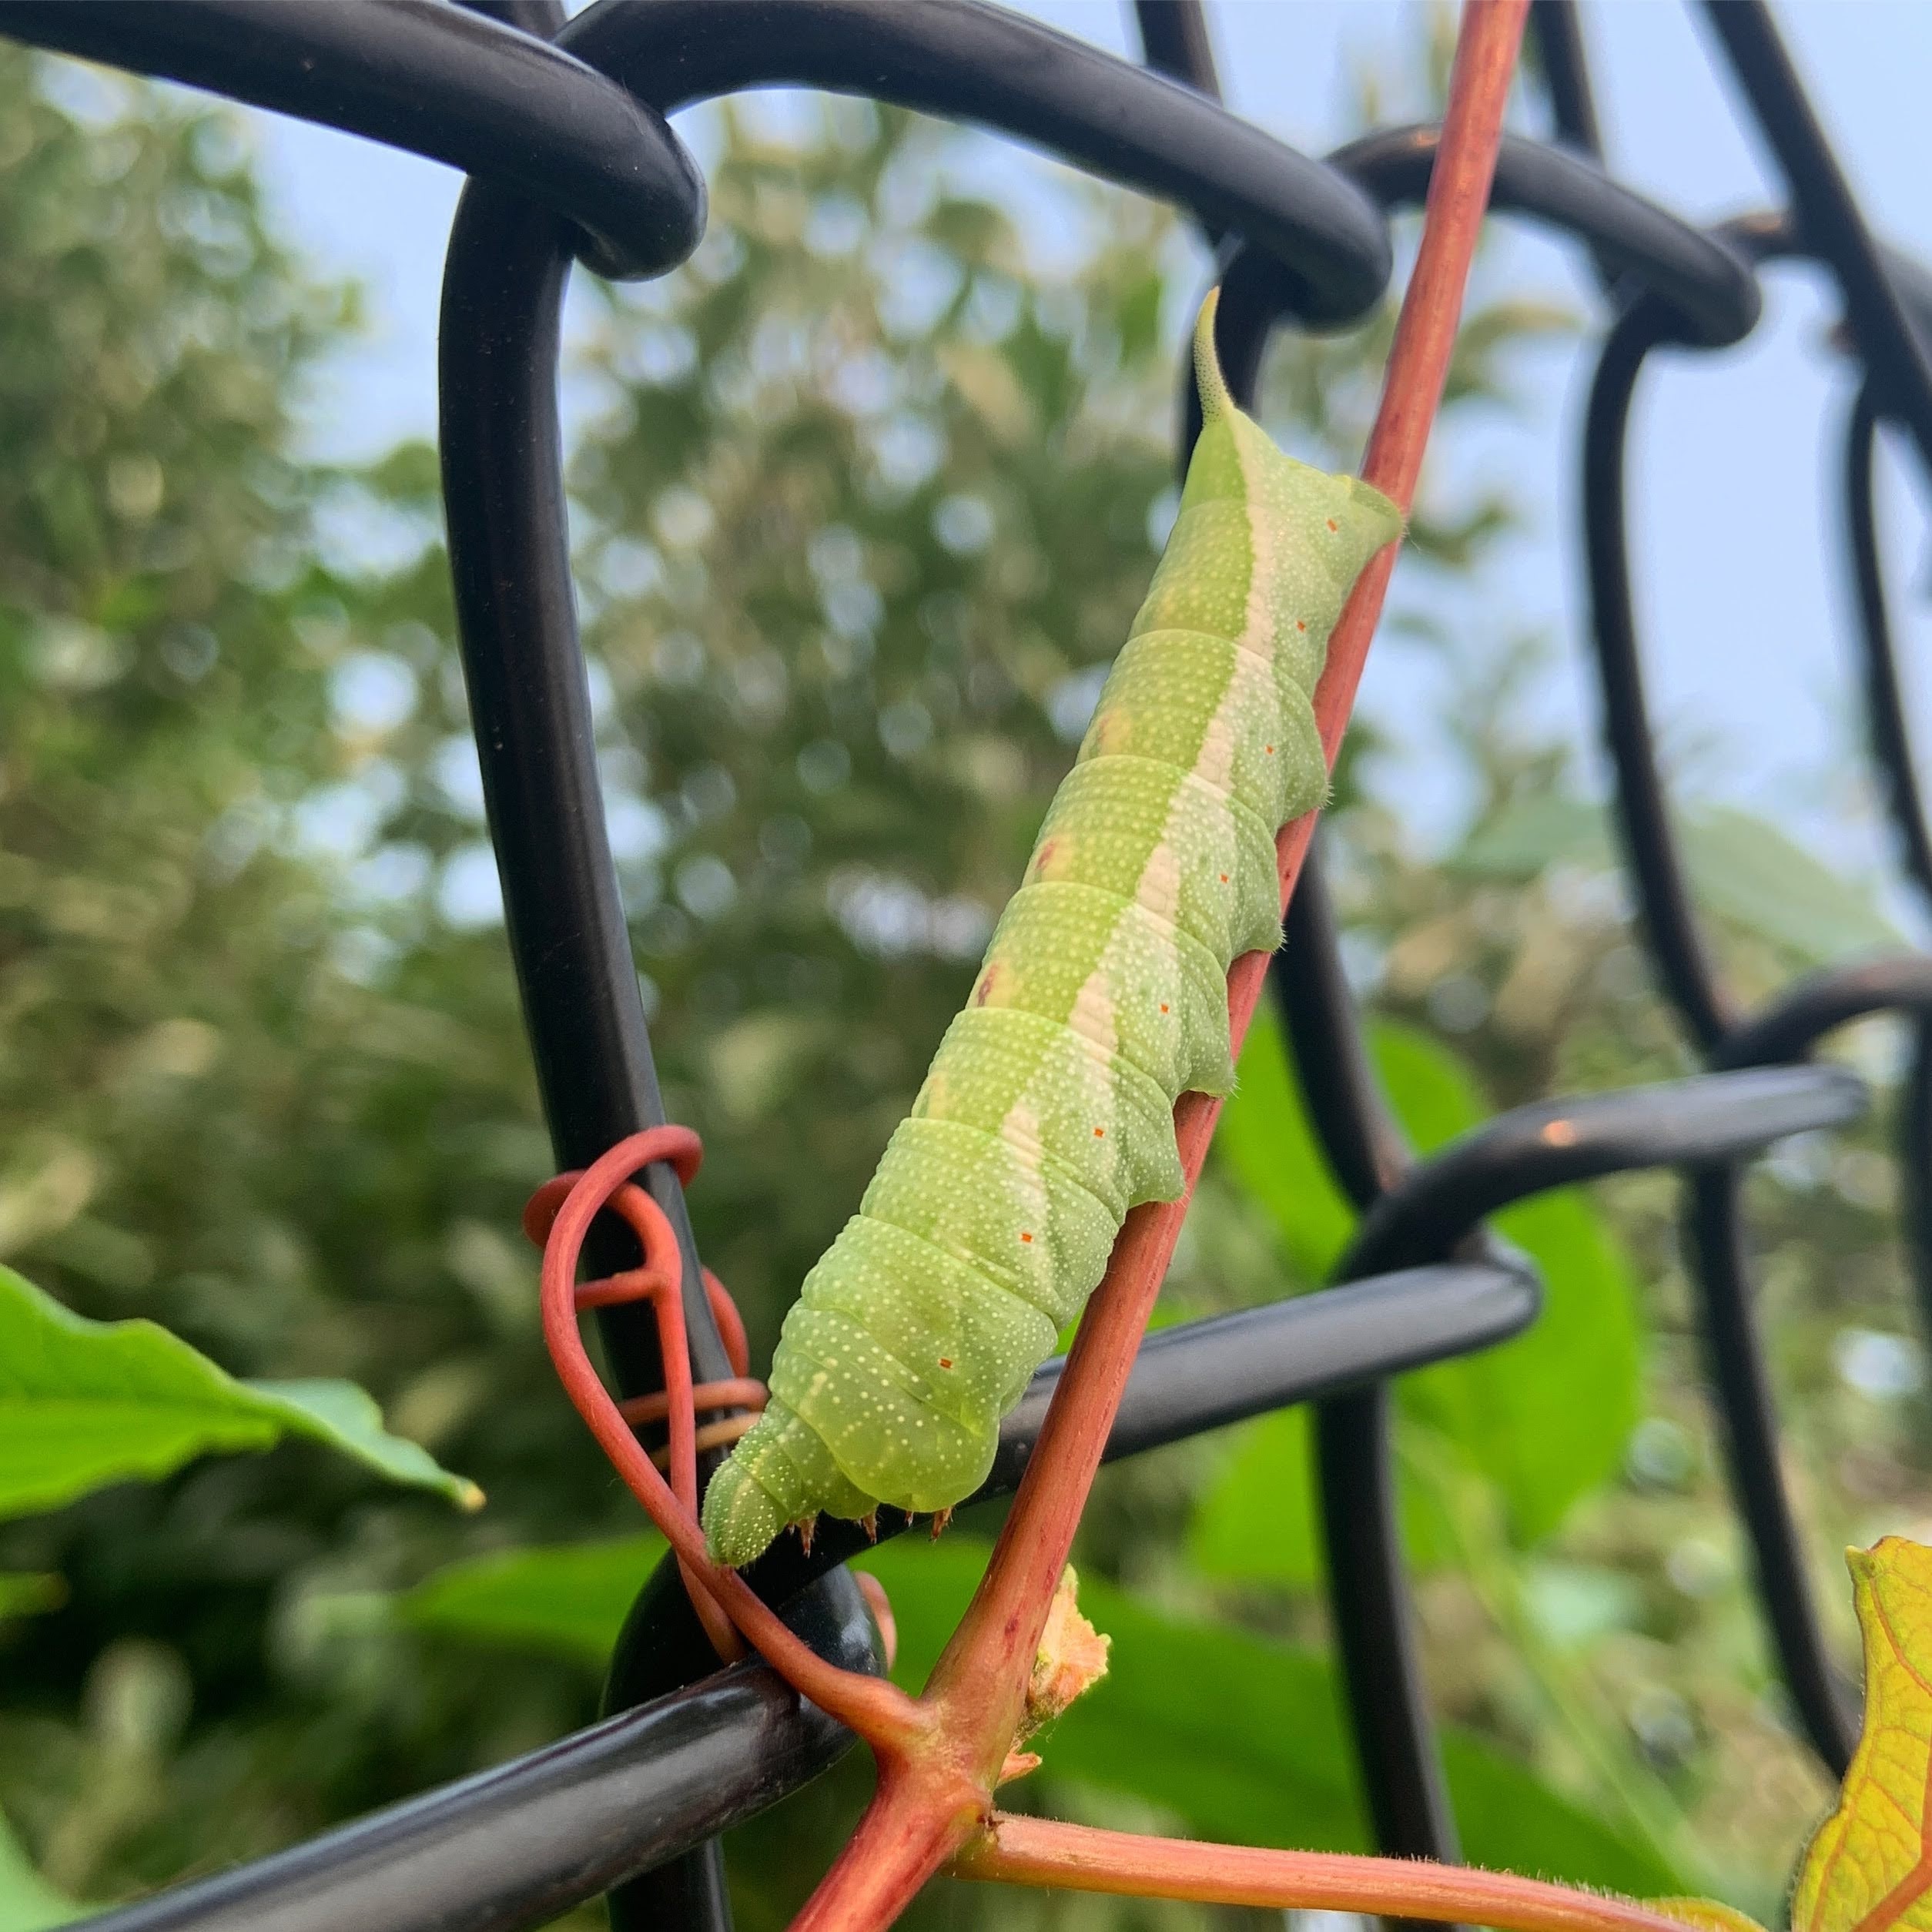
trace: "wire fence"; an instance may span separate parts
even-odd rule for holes
[[[1871,236],[1761,0],[1703,0],[1717,43],[1786,180],[1787,206],[1705,230],[1623,186],[1605,171],[1574,0],[1535,0],[1532,23],[1555,122],[1550,140],[1506,139],[1493,205],[1567,236],[1589,253],[1616,317],[1600,351],[1581,452],[1592,627],[1623,857],[1655,972],[1707,1072],[1676,1083],[1515,1110],[1420,1163],[1404,1145],[1371,1074],[1318,858],[1310,859],[1271,973],[1312,1120],[1333,1173],[1364,1217],[1331,1287],[1316,1294],[1161,1331],[1142,1350],[1107,1449],[1117,1458],[1293,1404],[1313,1403],[1334,1622],[1374,1831],[1383,1850],[1454,1860],[1458,1843],[1411,1633],[1389,1447],[1390,1378],[1512,1336],[1536,1318],[1541,1286],[1524,1260],[1483,1231],[1485,1215],[1555,1187],[1641,1168],[1678,1170],[1708,1363],[1764,1618],[1805,1731],[1823,1762],[1842,1772],[1857,1732],[1856,1699],[1820,1635],[1800,1532],[1783,1482],[1740,1201],[1744,1162],[1779,1138],[1857,1118],[1867,1096],[1851,1074],[1806,1062],[1823,1034],[1877,1011],[1918,1021],[1900,1123],[1904,1233],[1920,1295],[1932,1314],[1932,958],[1910,954],[1817,973],[1750,1013],[1723,986],[1703,943],[1649,728],[1629,574],[1623,469],[1631,400],[1652,350],[1723,348],[1757,324],[1762,263],[1806,256],[1836,279],[1863,383],[1846,427],[1843,486],[1859,612],[1869,744],[1911,884],[1932,904],[1932,832],[1913,768],[1873,524],[1872,467],[1878,425],[1896,423],[1932,463],[1932,276]],[[1425,193],[1436,136],[1428,126],[1381,131],[1320,160],[1299,153],[1221,108],[1200,0],[1137,0],[1141,67],[974,0],[603,0],[568,23],[555,0],[0,0],[0,32],[371,136],[469,172],[449,246],[441,326],[440,434],[449,544],[470,705],[531,1046],[559,1169],[574,1169],[665,1117],[603,815],[568,549],[558,407],[560,303],[573,261],[616,277],[661,274],[686,257],[705,229],[705,182],[663,117],[693,102],[780,82],[862,95],[994,129],[1188,211],[1220,253],[1224,363],[1245,402],[1271,330],[1355,321],[1381,302],[1392,269],[1387,216]],[[729,1925],[718,1835],[819,1774],[853,1741],[754,1662],[722,1671],[669,1562],[645,1584],[611,1661],[604,1722],[537,1752],[254,1863],[96,1917],[102,1932],[513,1931],[608,1890],[617,1927]],[[808,1552],[786,1538],[747,1573],[755,1588],[827,1656],[875,1669],[871,1626],[845,1563],[864,1532],[828,1519]],[[641,1177],[683,1249],[692,1371],[701,1382],[729,1376],[675,1173],[662,1164]],[[644,1397],[663,1382],[648,1312],[614,1305],[598,1315],[618,1393]],[[1010,1493],[1025,1468],[1061,1365],[1051,1362],[1006,1423],[984,1497]],[[625,1264],[592,1240],[595,1272]]]

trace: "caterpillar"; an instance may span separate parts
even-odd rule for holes
[[[858,1210],[806,1277],[774,1354],[768,1406],[708,1485],[702,1522],[715,1559],[742,1567],[793,1523],[808,1533],[819,1512],[864,1521],[882,1502],[910,1512],[945,1512],[985,1480],[1001,1421],[1100,1280],[1128,1210],[1184,1191],[1172,1110],[1184,1090],[1224,1095],[1234,1083],[1226,977],[1237,956],[1280,943],[1277,832],[1323,799],[1327,773],[1311,701],[1331,628],[1361,569],[1402,530],[1398,510],[1372,487],[1294,461],[1233,403],[1215,355],[1211,293],[1195,329],[1194,359],[1204,415],[1170,538],[1067,777],[1053,798],[1020,887],[996,927],[966,1008],[950,1023],[909,1117],[894,1132]]]

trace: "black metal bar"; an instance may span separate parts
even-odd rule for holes
[[[664,1120],[630,943],[604,829],[588,689],[578,637],[568,548],[555,380],[560,300],[568,263],[548,215],[530,204],[473,183],[460,202],[446,270],[441,333],[441,448],[450,563],[474,732],[537,1076],[560,1170],[584,1167],[623,1137]],[[683,1252],[693,1366],[701,1381],[732,1373],[709,1314],[681,1191],[668,1164],[657,1164],[644,1180],[671,1220]],[[601,1323],[622,1392],[641,1395],[661,1385],[653,1319],[640,1304],[605,1310]]]
[[[1742,1079],[1723,1074],[1518,1109],[1493,1120],[1407,1173],[1370,1205],[1338,1276],[1413,1264],[1450,1252],[1473,1233],[1485,1215],[1547,1190],[1614,1173],[1673,1166],[1699,1167],[1761,1148],[1788,1134],[1843,1123],[1863,1110],[1866,1090],[1853,1075],[1830,1068],[1774,1068]],[[1325,1402],[1318,1411],[1317,1458],[1334,1620],[1371,1815],[1384,1849],[1408,1856],[1454,1857],[1455,1838],[1411,1633],[1392,1474],[1385,1388]],[[1321,989],[1311,976],[1303,983],[1302,999]]]
[[[1315,1418],[1315,1455],[1332,1625],[1372,1828],[1377,1844],[1390,1854],[1460,1862],[1460,1845],[1417,1651],[1394,1476],[1389,1385],[1385,1381],[1321,1405]]]
[[[561,0],[457,0],[471,11],[502,21],[524,32],[547,39],[554,36],[568,17]]]
[[[659,112],[541,38],[443,0],[364,0],[352,7],[330,0],[182,0],[159,6],[142,0],[0,0],[0,33],[49,48],[182,82],[388,143],[487,178],[505,180],[575,224],[584,259],[606,275],[658,274],[686,258],[702,236],[706,204],[703,178]]]
[[[1512,133],[1504,135],[1489,205],[1493,211],[1527,216],[1585,243],[1599,261],[1628,274],[1673,310],[1683,337],[1712,347],[1726,346],[1750,333],[1761,312],[1761,296],[1750,259],[1726,233],[1700,229],[1618,182],[1588,156]],[[1385,206],[1419,206],[1425,199],[1441,131],[1432,123],[1374,132],[1331,152],[1329,162],[1358,180]]]
[[[1193,91],[1033,22],[976,0],[907,7],[896,0],[741,0],[731,11],[732,32],[720,33],[713,0],[601,0],[564,28],[558,42],[668,112],[728,92],[783,82],[856,93],[1001,130],[1113,181],[1190,209],[1217,230],[1237,230],[1294,271],[1305,315],[1336,323],[1354,319],[1378,301],[1391,273],[1390,244],[1378,210],[1346,176],[1277,141]]]
[[[1879,772],[1903,869],[1927,903],[1932,903],[1932,835],[1916,770],[1879,554],[1874,497],[1877,412],[1869,383],[1859,393],[1847,424],[1844,476],[1847,541],[1859,620],[1865,709],[1871,753]]]
[[[1750,1535],[1759,1591],[1788,1688],[1813,1746],[1836,1776],[1843,1776],[1857,1738],[1857,1699],[1832,1666],[1818,1619],[1800,1534],[1781,1475],[1769,1373],[1752,1313],[1748,1264],[1744,1252],[1739,1170],[1724,1166],[1693,1177],[1688,1185],[1689,1236],[1703,1314],[1700,1331],[1706,1361],[1723,1423],[1732,1490]]]
[[[525,1932],[633,1874],[686,1853],[816,1776],[852,1747],[852,1734],[797,1696],[764,1665],[750,1662],[511,1762],[318,1836],[287,1851],[166,1891],[85,1921],[97,1932]],[[835,1621],[812,1606],[794,1617],[801,1633],[849,1669],[872,1669],[872,1629],[854,1590]]]
[[[1343,966],[1323,855],[1323,835],[1317,831],[1285,919],[1283,947],[1270,963],[1269,986],[1289,1041],[1301,1085],[1311,1100],[1314,1123],[1330,1170],[1358,1210],[1366,1210],[1385,1190],[1397,1185],[1411,1164],[1411,1155],[1376,1082]]]
[[[473,181],[460,201],[446,266],[441,336],[441,449],[450,556],[474,732],[527,1026],[559,1169],[584,1167],[626,1135],[665,1120],[638,984],[604,825],[589,695],[578,631],[569,558],[556,392],[560,306],[568,263],[553,219],[533,205]],[[611,1904],[618,1930],[642,1916],[695,1927],[729,1927],[721,1854],[714,1841],[657,1867]],[[732,1373],[709,1309],[682,1187],[669,1163],[655,1163],[640,1178],[671,1220],[683,1258],[684,1308],[693,1374],[701,1381]],[[621,1392],[637,1396],[663,1386],[654,1318],[644,1304],[604,1308],[598,1323]],[[635,1264],[635,1244],[612,1217],[602,1217],[586,1251],[594,1274]],[[615,1708],[638,1664],[623,1654],[614,1661],[606,1707]],[[678,1648],[638,1629],[633,1643],[655,1657]],[[679,1650],[695,1676],[712,1667],[708,1651]]]
[[[1532,0],[1530,21],[1545,85],[1549,93],[1559,139],[1599,161],[1605,153],[1600,124],[1589,78],[1577,0]]]
[[[1204,8],[1200,0],[1134,0],[1133,8],[1147,68],[1219,102],[1222,98]]]
[[[1641,923],[1666,992],[1714,1067],[1763,1066],[1803,1056],[1822,1034],[1853,1018],[1880,1010],[1928,1013],[1932,962],[1915,957],[1833,969],[1800,982],[1756,1016],[1742,1017],[1719,983],[1703,943],[1671,828],[1645,706],[1629,581],[1624,507],[1623,452],[1635,382],[1649,350],[1672,337],[1670,319],[1648,300],[1632,307],[1606,342],[1590,397],[1584,448],[1584,516],[1595,644],[1616,785],[1617,818],[1638,895]],[[1737,1170],[1722,1165],[1697,1176],[1688,1192],[1688,1246],[1700,1301],[1708,1373],[1723,1426],[1729,1482],[1750,1539],[1763,1609],[1800,1719],[1820,1757],[1841,1773],[1856,1738],[1855,1701],[1833,1666],[1818,1620],[1800,1533],[1777,1460],[1773,1395],[1754,1321]],[[1904,832],[1901,798],[1916,799],[1887,632],[1873,628],[1869,584],[1860,584],[1867,620],[1865,670],[1870,733]],[[1758,216],[1726,225],[1730,236],[1760,262],[1810,253],[1810,236],[1786,216]],[[1917,1177],[1907,1184],[1907,1232],[1922,1302],[1932,1293],[1932,1214]],[[1859,474],[1869,482],[1869,447],[1860,464],[1856,410],[1847,472],[1854,562],[1876,571],[1875,554],[1859,554],[1870,535],[1869,497],[1860,503]],[[1901,1125],[1906,1164],[1923,1157],[1932,1133],[1916,1068]],[[1924,300],[1923,276],[1901,273],[1896,279],[1916,306]]]
[[[1661,310],[1646,302],[1631,309],[1612,331],[1604,346],[1589,393],[1583,446],[1583,520],[1593,635],[1604,704],[1604,735],[1615,773],[1614,817],[1637,894],[1639,919],[1664,989],[1699,1046],[1714,1050],[1738,1016],[1705,949],[1672,830],[1646,704],[1629,569],[1624,460],[1629,417],[1637,377],[1650,350],[1669,338],[1669,321]]]
[[[1634,1169],[1699,1165],[1756,1151],[1785,1136],[1849,1123],[1864,1113],[1870,1097],[1863,1081],[1840,1067],[1764,1065],[1743,1072],[1715,1074],[1518,1108],[1494,1118],[1418,1166],[1368,1210],[1338,1272],[1344,1278],[1415,1265],[1448,1253],[1488,1215],[1529,1194]]]
[[[1729,60],[1789,186],[1798,221],[1813,253],[1830,265],[1839,280],[1861,357],[1882,390],[1886,413],[1897,415],[1909,428],[1932,474],[1932,357],[1813,109],[1763,0],[1704,0],[1703,15]]]

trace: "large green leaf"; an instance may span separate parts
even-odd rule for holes
[[[246,1381],[233,1378],[182,1341],[149,1321],[100,1323],[74,1314],[12,1270],[0,1267],[0,1518],[55,1508],[104,1485],[132,1478],[157,1479],[203,1453],[263,1451],[289,1435],[313,1438],[359,1460],[393,1481],[436,1489],[467,1508],[481,1502],[475,1485],[442,1469],[419,1445],[386,1433],[375,1401],[353,1384],[330,1381]]]
[[[1699,905],[1813,963],[1822,963],[1852,953],[1902,945],[1902,937],[1866,891],[1800,846],[1766,820],[1730,806],[1703,805],[1678,815],[1679,832],[1694,896]],[[1525,882],[1558,862],[1602,871],[1615,862],[1604,809],[1562,795],[1520,802],[1508,808],[1472,836],[1449,862],[1454,869],[1480,877]]]
[[[601,1666],[608,1658],[621,1622],[642,1582],[665,1552],[665,1540],[654,1531],[618,1539],[506,1551],[464,1560],[438,1570],[397,1601],[402,1619],[417,1628],[457,1638],[560,1653]]]
[[[0,1572],[0,1620],[40,1612],[58,1606],[65,1595],[65,1588],[62,1579],[56,1575],[30,1572]]]
[[[69,1901],[43,1880],[12,1834],[3,1815],[0,1815],[0,1932],[41,1932],[45,1928],[66,1924],[82,1916],[82,1908]]]
[[[1401,1408],[1455,1444],[1467,1462],[1498,1484],[1512,1535],[1526,1544],[1549,1532],[1574,1501],[1613,1474],[1638,1412],[1642,1337],[1635,1287],[1618,1247],[1585,1194],[1570,1191],[1532,1200],[1496,1217],[1496,1227],[1530,1254],[1545,1282],[1545,1308],[1529,1331],[1512,1342],[1405,1377],[1398,1385]],[[1242,1053],[1240,1088],[1223,1124],[1237,1127],[1229,1163],[1274,1219],[1287,1257],[1301,1273],[1324,1273],[1338,1261],[1353,1222],[1318,1154],[1280,1032],[1264,1009]],[[1193,1553],[1208,1573],[1304,1585],[1315,1573],[1307,1427],[1293,1417],[1276,1416],[1251,1425],[1197,1512]],[[1415,1145],[1426,1154],[1478,1125],[1488,1111],[1466,1068],[1425,1034],[1385,1021],[1369,1027],[1371,1056],[1393,1109]],[[1403,1485],[1412,1556],[1426,1565],[1447,1547],[1428,1527],[1434,1503]]]
[[[1080,1584],[1082,1611],[1113,1640],[1107,1676],[1053,1726],[1042,1746],[1049,1774],[1130,1794],[1171,1811],[1198,1834],[1237,1842],[1359,1850],[1367,1844],[1333,1670],[1317,1653],[1265,1642],[1219,1622],[1174,1616],[1090,1578]],[[438,1572],[401,1600],[402,1614],[413,1624],[460,1639],[505,1644],[599,1661],[608,1654],[645,1570],[662,1547],[653,1537],[637,1536],[474,1559]],[[1674,1890],[1679,1883],[1659,1854],[1612,1832],[1479,1739],[1452,1729],[1445,1735],[1445,1760],[1468,1855],[1475,1860],[1640,1893]],[[963,1611],[988,1555],[986,1543],[956,1534],[932,1545],[922,1538],[899,1539],[858,1559],[886,1585],[899,1634],[894,1677],[910,1689],[922,1685]]]

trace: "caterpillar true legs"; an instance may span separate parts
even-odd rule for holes
[[[1184,1090],[1224,1093],[1232,1083],[1225,980],[1236,956],[1279,943],[1275,832],[1322,800],[1327,775],[1310,702],[1331,629],[1361,568],[1401,530],[1396,508],[1371,487],[1291,460],[1230,399],[1213,348],[1211,295],[1196,329],[1196,362],[1205,414],[1170,540],[1069,775],[1053,800],[1022,884],[996,927],[967,1008],[949,1028],[909,1118],[896,1130],[857,1212],[806,1278],[774,1356],[769,1406],[709,1485],[703,1525],[719,1561],[747,1564],[786,1526],[825,1513],[859,1519],[882,1502],[913,1512],[949,1509],[984,1480],[1002,1418],[1100,1279],[1127,1210],[1182,1191],[1171,1110]]]

